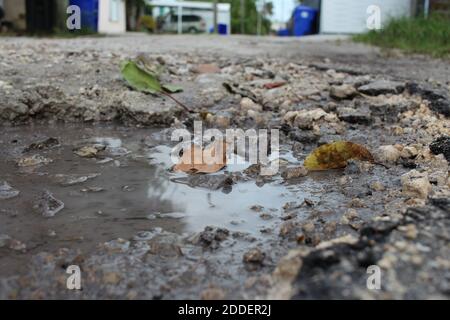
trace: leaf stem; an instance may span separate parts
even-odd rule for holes
[[[162,94],[166,96],[172,100],[188,112],[190,113],[194,113],[194,111],[190,109],[190,108],[185,105],[168,93],[163,91],[161,91]]]

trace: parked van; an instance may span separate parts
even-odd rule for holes
[[[192,15],[182,15],[182,33],[206,33],[206,23],[204,19],[200,16],[190,14]],[[169,14],[161,18],[159,25],[159,30],[163,32],[178,32],[178,15],[174,14]]]

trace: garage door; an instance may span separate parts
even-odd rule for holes
[[[321,17],[321,33],[360,33],[368,31],[366,23],[368,17],[367,8],[371,5],[378,5],[381,10],[381,20],[382,24],[389,20],[390,17],[409,16],[411,12],[411,0],[322,0]]]

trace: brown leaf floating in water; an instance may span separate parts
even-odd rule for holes
[[[218,172],[225,167],[227,163],[226,154],[226,144],[223,140],[222,142],[214,142],[202,150],[200,146],[192,144],[190,148],[183,150],[183,154],[178,164],[173,167],[174,171],[197,174],[202,173],[206,174]]]

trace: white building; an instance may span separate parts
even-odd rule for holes
[[[98,32],[107,34],[122,33],[126,32],[126,9],[125,0],[99,0],[98,23]]]
[[[367,9],[375,4],[380,10],[380,15],[381,25],[384,25],[390,18],[404,16],[410,16],[413,10],[413,0],[379,0],[375,1],[371,0],[322,0],[320,4],[320,33],[340,33],[344,34],[349,33],[360,33],[367,32],[367,20],[370,14]],[[307,3],[310,1],[304,1]]]

